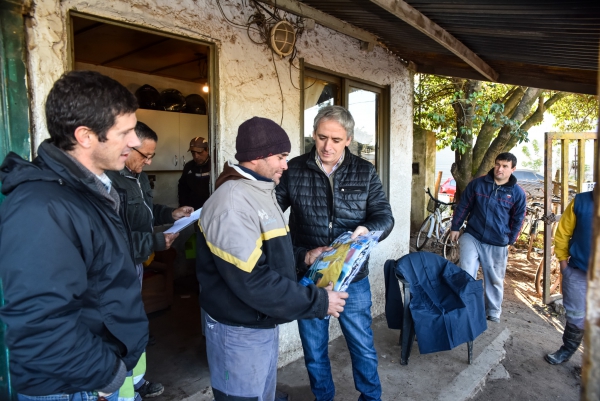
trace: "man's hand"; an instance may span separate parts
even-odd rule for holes
[[[318,257],[324,252],[332,250],[334,248],[327,246],[322,246],[324,247],[319,247],[306,252],[305,260],[304,261],[307,266],[308,266],[312,265],[315,261],[317,257]]]
[[[333,282],[330,281],[328,286],[325,288],[327,291],[329,301],[329,305],[328,309],[327,314],[335,317],[339,317],[339,314],[344,311],[345,300],[350,295],[346,292],[333,291]]]
[[[560,270],[562,274],[568,265],[568,258],[567,260],[563,260],[559,262]]]
[[[181,207],[176,209],[172,212],[172,216],[174,220],[177,220],[183,217],[189,217],[194,211],[193,207],[187,206],[183,206]]]
[[[451,231],[449,237],[451,242],[457,242],[459,238],[460,234],[460,232],[458,231]]]
[[[171,246],[173,242],[179,235],[179,233],[163,233],[164,237],[165,237],[166,249],[169,249]]]
[[[359,236],[367,234],[369,231],[366,227],[362,226],[358,226],[354,231],[352,235],[351,234],[351,239],[354,239],[358,237]]]

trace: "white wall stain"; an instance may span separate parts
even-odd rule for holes
[[[54,82],[67,70],[67,14],[70,9],[116,21],[130,23],[217,44],[219,66],[219,105],[218,109],[219,131],[218,165],[234,157],[237,127],[248,118],[260,116],[281,122],[281,95],[270,49],[251,42],[244,29],[229,25],[223,18],[213,0],[184,0],[175,2],[167,0],[84,0],[34,0],[27,31],[29,77],[31,86],[32,140],[36,148],[48,136],[44,116],[44,101]],[[317,25],[315,29],[304,33],[298,42],[298,57],[305,58],[305,63],[378,84],[391,86],[390,199],[396,223],[393,232],[373,253],[370,263],[370,277],[373,295],[373,315],[382,314],[384,305],[383,263],[388,259],[395,259],[408,252],[410,207],[410,197],[406,195],[411,182],[412,138],[412,75],[396,57],[381,47],[377,47],[371,52],[362,51],[358,40]],[[300,154],[300,112],[299,71],[292,67],[290,82],[289,59],[275,58],[284,98],[283,125],[292,142],[292,157]],[[301,347],[295,322],[281,327],[281,354],[279,364],[283,365],[301,356]],[[222,0],[221,4],[227,16],[239,23],[245,22],[252,11],[239,0]],[[336,319],[332,319],[332,338],[340,333]]]

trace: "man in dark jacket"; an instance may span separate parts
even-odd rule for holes
[[[353,238],[377,229],[383,231],[380,240],[386,239],[395,224],[390,205],[384,194],[381,182],[373,165],[369,162],[350,153],[347,147],[353,138],[354,120],[347,110],[339,106],[328,106],[321,109],[315,118],[313,135],[315,145],[310,153],[292,159],[277,188],[277,198],[282,210],[291,209],[289,224],[294,246],[306,249],[330,245],[342,232],[353,231]],[[339,321],[351,354],[354,380],[356,389],[361,392],[360,400],[379,400],[381,396],[381,387],[377,371],[377,359],[371,327],[371,295],[368,277],[368,263],[365,263],[348,288],[349,297],[344,312],[340,314]],[[328,320],[309,319],[298,321],[299,329],[312,391],[318,401],[333,401],[335,391],[327,349],[329,340]],[[298,269],[297,273],[302,276],[307,269]]]
[[[0,274],[4,288],[5,305],[0,308],[0,318],[7,326],[5,339],[10,353],[11,381],[21,400],[29,400],[31,396],[51,396],[95,400],[101,395],[110,401],[116,400],[127,371],[135,366],[146,345],[148,333],[148,325],[140,294],[140,288],[131,251],[131,241],[124,214],[126,198],[113,187],[104,171],[122,169],[131,149],[141,144],[134,132],[137,103],[135,97],[121,84],[96,72],[74,70],[64,75],[55,83],[46,100],[46,121],[50,138],[39,145],[37,158],[31,163],[10,152],[1,166],[2,192],[7,196],[0,209]]]
[[[562,277],[561,286],[563,297],[563,303],[566,310],[566,323],[563,335],[563,345],[556,352],[545,355],[545,360],[553,365],[560,364],[569,360],[579,347],[583,339],[585,322],[587,285],[587,274],[592,245],[594,213],[594,193],[598,191],[597,186],[594,192],[579,193],[568,206],[562,215],[555,236],[555,253],[559,260]]]
[[[180,218],[189,216],[194,210],[191,206],[183,206],[177,209],[162,205],[153,203],[152,189],[147,175],[143,170],[144,166],[151,164],[154,156],[158,139],[157,135],[152,129],[142,122],[138,121],[136,125],[135,131],[141,143],[140,147],[133,148],[125,163],[125,168],[120,171],[109,171],[107,174],[115,186],[126,191],[128,200],[127,216],[132,234],[135,262],[139,270],[142,263],[147,260],[153,252],[169,249],[178,233],[167,234],[163,233],[152,234],[154,225],[172,224]]]
[[[515,242],[521,230],[526,208],[526,196],[522,188],[517,185],[517,180],[511,173],[516,169],[517,159],[513,154],[507,152],[497,155],[495,162],[495,166],[487,175],[476,178],[468,184],[453,215],[450,238],[454,242],[458,241],[460,229],[464,221],[468,220],[464,235],[460,236],[460,267],[476,279],[478,268],[481,264],[485,285],[485,303],[487,319],[499,323],[503,298],[503,289],[508,253],[508,246]]]
[[[143,264],[154,251],[163,251],[169,248],[179,233],[153,233],[153,225],[171,224],[176,220],[189,215],[194,209],[186,205],[177,209],[153,203],[152,191],[148,177],[143,171],[144,165],[150,165],[155,153],[158,138],[155,132],[142,122],[138,121],[135,128],[135,133],[142,144],[132,150],[125,162],[125,168],[119,171],[108,171],[107,174],[115,187],[126,191],[127,197],[127,218],[131,232],[134,257],[139,280],[141,285],[143,276]],[[164,388],[161,383],[148,381],[144,377],[146,370],[146,358],[142,357],[135,369],[135,375],[127,379],[132,381],[126,385],[129,390],[132,386],[141,397],[154,397],[162,394]]]
[[[210,195],[210,181],[211,163],[209,154],[208,143],[204,137],[195,137],[190,142],[190,146],[188,151],[190,151],[193,159],[185,164],[178,185],[178,190],[179,206],[192,206],[195,210],[202,207]]]
[[[216,183],[217,189],[205,205],[199,222],[201,234],[197,235],[197,274],[200,285],[201,304],[206,312],[206,330],[207,355],[215,401],[244,400],[271,401],[275,400],[279,324],[303,318],[324,318],[327,314],[337,316],[343,309],[345,293],[332,291],[332,283],[325,289],[312,285],[305,287],[297,283],[295,273],[297,264],[311,264],[323,249],[304,252],[302,260],[295,260],[295,253],[283,214],[275,199],[275,187],[287,165],[286,159],[292,145],[285,131],[273,121],[263,118],[255,117],[240,125],[236,141],[236,154],[239,164],[227,163]]]

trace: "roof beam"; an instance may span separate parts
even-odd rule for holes
[[[482,75],[491,81],[496,82],[500,75],[478,56],[455,37],[403,0],[369,0],[373,3],[386,10],[419,31],[443,46],[468,64]]]
[[[365,30],[361,29],[341,20],[307,5],[295,0],[257,0],[261,2],[301,17],[311,19],[321,25],[346,35],[360,40],[366,43],[360,47],[370,52],[378,41],[378,37]]]

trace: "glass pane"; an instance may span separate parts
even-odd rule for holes
[[[339,88],[337,85],[321,80],[306,76],[304,84],[304,143],[304,153],[310,152],[314,144],[314,141],[312,136],[314,119],[317,114],[319,109],[325,106],[337,104],[335,99],[338,99]]]
[[[349,100],[349,110],[355,121],[354,137],[349,147],[350,151],[354,154],[370,162],[376,166],[376,145],[378,121],[378,110],[379,94],[366,90],[350,87]]]

